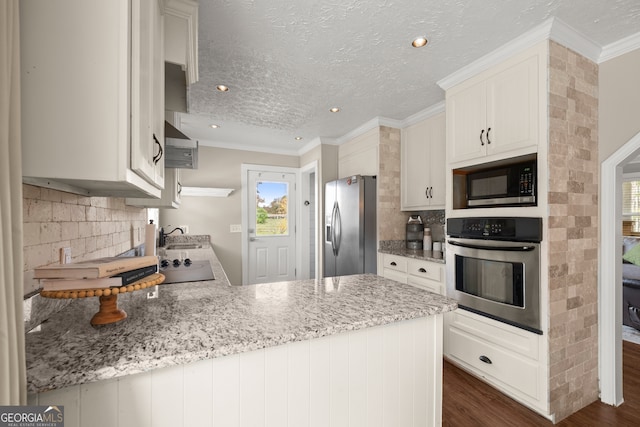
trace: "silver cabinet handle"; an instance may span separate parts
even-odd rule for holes
[[[259,240],[258,238],[254,237],[250,237],[249,240],[251,241],[255,241]]]

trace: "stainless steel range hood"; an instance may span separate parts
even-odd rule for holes
[[[165,120],[165,168],[172,168],[197,169],[198,159],[198,141],[192,140],[168,122]]]

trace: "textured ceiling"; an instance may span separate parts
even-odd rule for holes
[[[601,47],[640,32],[640,0],[534,0],[522,1],[486,0],[199,0],[199,81],[189,87],[188,115],[182,115],[183,131],[203,144],[234,148],[296,153],[315,138],[339,138],[376,117],[402,120],[443,100],[444,92],[435,82],[555,16]],[[418,35],[426,35],[430,41],[426,47],[419,49],[412,48],[410,42]],[[215,90],[217,84],[225,84],[231,89],[224,94]],[[337,115],[328,111],[333,105],[342,108]],[[219,129],[210,129],[212,123],[221,125]],[[303,141],[294,141],[295,136],[303,136]]]

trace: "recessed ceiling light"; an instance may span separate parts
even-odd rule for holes
[[[333,107],[329,109],[330,112],[335,113],[339,112],[340,110],[341,109],[337,107]]]
[[[222,92],[226,92],[230,89],[227,86],[223,85],[217,85],[216,88],[218,91]]]
[[[297,141],[299,141],[303,139],[301,136],[296,136],[294,139]]]
[[[428,42],[427,38],[423,36],[420,36],[413,40],[412,45],[413,47],[417,48],[425,46]]]
[[[220,127],[220,125],[215,124],[211,124],[210,126],[211,128],[216,129]]]

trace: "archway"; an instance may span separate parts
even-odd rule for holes
[[[622,244],[622,167],[640,154],[640,133],[638,133],[601,164],[600,215],[600,241],[598,291],[599,334],[599,370],[601,401],[608,404],[617,406],[623,403],[622,381],[622,254],[620,249]]]

